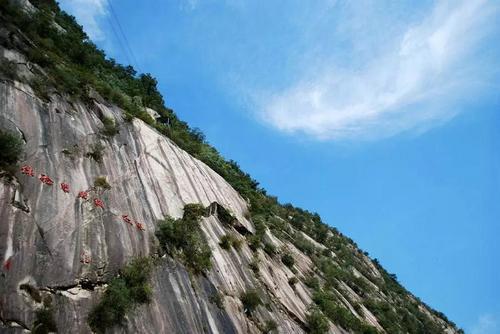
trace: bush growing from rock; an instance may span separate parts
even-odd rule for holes
[[[14,80],[18,80],[17,70],[17,66],[16,63],[7,59],[3,59],[1,60],[0,61],[0,74],[4,75],[7,79]]]
[[[322,312],[316,308],[312,308],[306,316],[306,322],[307,332],[311,334],[323,334],[328,332],[329,328],[329,324],[328,319],[324,316]]]
[[[35,320],[33,324],[32,331],[30,331],[34,334],[47,334],[51,332],[57,332],[57,326],[53,314],[53,310],[50,308],[44,307],[36,311]]]
[[[89,158],[90,158],[99,163],[101,163],[103,158],[104,153],[104,147],[102,144],[98,143],[95,144],[91,146],[91,151],[87,152],[86,156]]]
[[[298,280],[296,276],[292,276],[288,281],[289,285],[293,286],[298,283]]]
[[[204,235],[199,225],[199,221],[206,210],[204,207],[198,204],[187,204],[184,208],[184,213],[182,219],[174,219],[170,217],[166,217],[159,225],[156,235],[164,251],[168,252],[171,256],[178,256],[187,267],[197,273],[201,273],[211,268],[211,250],[207,243]]]
[[[107,181],[106,177],[102,176],[95,178],[94,182],[94,186],[102,189],[107,190],[111,189],[111,186]]]
[[[16,167],[16,165],[22,152],[23,147],[23,143],[19,136],[17,136],[13,133],[0,130],[0,169],[5,171],[10,174],[14,174]]]
[[[220,309],[224,309],[224,295],[221,293],[217,291],[210,295],[209,297],[209,301],[214,304]]]
[[[264,250],[269,256],[274,257],[276,254],[277,253],[276,248],[274,245],[268,242],[265,242],[264,245]]]
[[[272,320],[266,320],[264,327],[262,331],[267,334],[276,332],[278,326],[277,325],[276,321]]]
[[[290,268],[294,268],[293,267],[295,263],[293,256],[288,253],[286,253],[282,255],[281,259],[283,264]]]
[[[112,279],[99,303],[93,308],[89,315],[88,322],[93,331],[100,333],[104,333],[107,328],[117,325],[122,323],[127,312],[134,308],[137,304],[150,302],[152,291],[148,282],[152,269],[152,263],[150,258],[137,258],[121,270],[121,275]]]
[[[256,290],[248,290],[241,295],[240,299],[243,305],[245,313],[248,315],[252,315],[251,314],[256,308],[262,304],[262,301],[260,296]]]
[[[103,117],[102,121],[104,126],[102,130],[102,133],[107,136],[109,137],[113,137],[114,135],[118,134],[119,131],[115,121],[113,118],[109,117]]]
[[[232,247],[236,250],[239,250],[241,247],[241,240],[236,237],[235,235],[230,233],[225,235],[221,237],[219,244],[223,249],[228,250]]]

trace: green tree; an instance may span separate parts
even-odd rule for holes
[[[312,308],[306,316],[306,325],[308,333],[313,334],[323,334],[328,332],[329,328],[329,324],[328,319],[324,316],[322,312],[316,308]]]

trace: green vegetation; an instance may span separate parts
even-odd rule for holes
[[[214,304],[220,309],[224,309],[224,295],[218,291],[216,291],[211,295],[209,297],[209,301]]]
[[[219,220],[224,224],[228,226],[233,226],[236,220],[236,219],[230,211],[221,205],[218,205],[217,208],[217,215]]]
[[[311,273],[312,274],[307,275],[304,280],[304,284],[313,290],[318,290],[320,287],[320,283],[318,277]]]
[[[107,190],[111,189],[111,185],[107,182],[107,180],[105,176],[98,176],[100,177],[96,177],[94,181],[94,187],[100,188],[106,190]]]
[[[345,329],[354,331],[356,333],[360,333],[367,334],[371,332],[374,328],[363,323],[356,317],[346,308],[342,305],[336,297],[331,293],[320,291],[316,291],[313,296],[313,300],[327,317],[334,323],[341,326]]]
[[[242,243],[240,239],[232,233],[230,233],[221,237],[219,244],[223,249],[228,250],[232,247],[237,251],[241,249],[241,243]]]
[[[36,311],[35,320],[31,332],[34,334],[47,334],[51,332],[57,332],[57,326],[53,314],[52,308],[44,306],[44,307]]]
[[[316,308],[312,308],[306,316],[306,322],[307,332],[311,334],[323,334],[328,332],[329,328],[329,323],[327,318],[323,315],[321,311]]]
[[[317,248],[300,233],[295,233],[292,240],[293,244],[300,250],[307,255],[311,256],[311,255],[315,254]]]
[[[175,257],[179,257],[185,265],[196,273],[201,273],[211,268],[211,250],[207,243],[204,235],[199,225],[200,218],[205,214],[205,208],[198,204],[187,204],[184,208],[184,213],[182,219],[174,219],[170,217],[166,217],[159,225],[156,235],[164,251]]]
[[[278,327],[276,321],[272,320],[269,320],[265,321],[264,328],[263,326],[262,332],[267,334],[268,333],[272,333],[276,332]]]
[[[281,258],[282,263],[286,265],[287,267],[292,268],[294,267],[295,261],[292,255],[288,253],[284,253]]]
[[[17,74],[17,67],[16,63],[7,59],[1,59],[0,62],[0,74],[7,79],[12,80],[18,80],[19,78]]]
[[[71,147],[67,148],[65,148],[60,152],[62,153],[67,157],[71,159],[74,159],[78,154],[79,156],[80,151],[79,147],[76,144]]]
[[[104,128],[103,126],[102,133],[105,135],[109,137],[113,137],[115,135],[119,133],[119,132],[118,128],[114,119],[109,117],[103,117],[102,121]]]
[[[276,247],[272,244],[268,242],[264,242],[264,249],[263,249],[270,257],[274,257],[277,253]]]
[[[288,281],[289,285],[293,286],[298,283],[298,280],[296,276],[291,276],[293,277],[290,277]]]
[[[152,269],[152,261],[148,258],[137,258],[128,265],[123,268],[120,275],[111,280],[100,302],[92,310],[89,315],[88,320],[89,324],[93,331],[100,333],[104,333],[106,329],[122,323],[127,312],[134,308],[138,304],[150,302],[152,290],[148,282]]]
[[[252,218],[255,228],[255,233],[252,235],[247,236],[247,240],[250,248],[254,251],[255,251],[261,247],[262,247],[263,239],[266,229],[265,219],[262,215],[258,215],[253,217]]]
[[[91,149],[90,151],[86,153],[86,156],[91,159],[92,159],[98,163],[102,163],[102,161],[104,153],[104,146],[99,142],[96,143],[92,145],[91,144]]]
[[[232,244],[232,236],[227,234],[223,236],[222,236],[220,240],[219,244],[223,249],[228,250],[231,248]]]
[[[254,255],[251,262],[250,261],[249,266],[253,273],[258,277],[260,272],[259,267],[260,260],[259,259],[257,255]]]
[[[249,290],[245,292],[240,296],[240,299],[243,305],[245,313],[248,315],[252,315],[251,314],[258,306],[262,305],[262,301],[260,296],[257,290]]]
[[[15,135],[12,133],[0,130],[0,170],[4,171],[9,175],[14,175],[17,165],[18,161],[23,149],[23,143],[20,137]]]

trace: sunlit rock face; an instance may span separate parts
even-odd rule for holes
[[[36,310],[42,306],[42,302],[35,300],[21,285],[29,285],[39,290],[42,296],[51,298],[58,327],[69,333],[90,332],[87,322],[88,311],[95,305],[110,279],[133,257],[149,255],[158,246],[154,234],[157,222],[166,216],[181,217],[186,203],[200,203],[207,207],[214,202],[228,209],[236,218],[240,227],[237,231],[220,222],[216,213],[202,219],[201,225],[213,253],[213,267],[206,275],[190,276],[182,265],[170,258],[163,258],[155,268],[152,278],[153,302],[137,308],[129,315],[123,327],[116,328],[116,332],[167,333],[259,333],[257,318],[275,320],[281,332],[302,333],[306,311],[311,301],[309,290],[299,281],[293,288],[288,282],[290,277],[307,273],[311,268],[311,261],[291,244],[286,244],[274,238],[280,247],[289,247],[296,255],[298,272],[294,274],[276,258],[272,258],[262,251],[252,252],[244,242],[241,250],[223,250],[219,245],[219,237],[231,231],[243,240],[242,230],[252,234],[254,226],[247,218],[248,206],[246,201],[221,177],[204,164],[177,147],[174,143],[140,120],[124,122],[121,109],[96,102],[89,106],[53,96],[50,103],[40,101],[28,86],[6,81],[0,83],[0,120],[2,128],[20,132],[25,142],[25,152],[20,163],[33,166],[35,177],[19,174],[16,181],[0,183],[0,255],[3,264],[8,263],[8,268],[3,268],[0,284],[1,317],[5,331],[19,332],[32,327]],[[252,287],[268,293],[268,305],[257,309],[252,318],[245,315],[239,296]],[[113,118],[119,126],[119,133],[111,138],[101,135],[103,116]],[[217,290],[224,295],[224,309],[220,309],[209,300]],[[106,177],[111,189],[94,188],[94,180],[102,175]],[[126,223],[120,217],[125,214],[144,225],[144,231]],[[102,146],[102,162],[97,162],[88,153],[95,152],[98,145]],[[257,278],[249,265],[257,257],[261,274]],[[51,186],[44,184],[37,178],[41,173],[49,176],[55,183]],[[78,191],[89,190],[89,200],[77,198]],[[93,197],[103,200],[104,209],[94,206]],[[63,182],[69,185],[70,193],[63,192],[59,186]]]

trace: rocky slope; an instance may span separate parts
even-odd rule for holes
[[[267,227],[262,240],[277,253],[249,247],[248,239],[256,232],[248,201],[212,169],[183,150],[153,127],[138,119],[126,120],[122,109],[98,96],[89,103],[69,98],[64,94],[51,93],[48,101],[39,98],[27,80],[11,80],[3,76],[0,82],[0,129],[18,134],[25,142],[20,164],[34,167],[35,178],[17,172],[12,180],[4,178],[0,185],[0,258],[2,265],[0,280],[0,333],[20,333],[32,330],[39,310],[49,303],[59,333],[89,333],[88,314],[101,298],[110,281],[131,259],[139,257],[156,257],[155,264],[149,283],[152,288],[152,300],[133,309],[122,325],[110,328],[108,332],[147,333],[259,333],[263,332],[300,333],[312,330],[307,318],[316,289],[306,282],[314,276],[323,288],[336,296],[338,306],[378,332],[394,332],[384,326],[365,300],[384,302],[391,307],[406,301],[412,302],[424,318],[445,333],[456,333],[458,329],[405,291],[396,296],[381,287],[387,278],[378,265],[353,246],[347,248],[355,257],[357,265],[347,270],[368,288],[359,290],[344,276],[335,277],[336,286],[327,285],[328,275],[319,267],[319,258],[326,258],[342,267],[335,250],[317,242],[279,217],[286,228],[279,232]],[[198,202],[209,209],[201,221],[202,231],[212,251],[212,268],[203,274],[195,274],[174,257],[160,253],[156,235],[159,221],[168,216],[182,218],[184,205]],[[16,64],[16,71],[24,78],[33,77],[33,65],[20,51],[1,47],[0,57]],[[264,303],[249,315],[240,298],[244,292],[253,289],[259,292]],[[241,249],[223,249],[220,244],[221,237],[229,233],[241,241]],[[330,314],[329,333],[358,332],[350,329]],[[113,136],[103,135],[103,119],[113,119],[120,132]],[[89,190],[89,197],[103,199],[104,209],[95,206],[92,201],[76,197],[79,190]],[[124,213],[144,225],[144,231],[123,221]],[[94,187],[95,179],[104,175],[111,188]],[[56,182],[51,187],[39,181],[38,174],[49,175]],[[226,209],[236,220],[228,225],[220,215]],[[292,256],[294,263],[287,267],[280,255],[285,253]],[[298,238],[309,245],[313,252],[296,247]],[[70,193],[63,192],[58,185],[63,182],[70,185]],[[222,305],[213,299],[221,295]],[[277,329],[266,326],[272,320]]]

